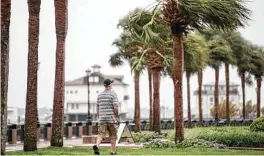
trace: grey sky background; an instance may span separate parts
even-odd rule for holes
[[[155,1],[153,0],[106,0],[102,1],[94,0],[69,0],[68,8],[69,14],[68,34],[66,44],[66,80],[74,79],[84,75],[87,68],[94,64],[100,64],[102,67],[102,72],[106,74],[120,74],[125,76],[125,82],[130,84],[129,92],[131,99],[128,107],[133,107],[134,99],[133,77],[127,64],[120,68],[111,68],[108,63],[109,55],[117,51],[112,45],[112,41],[118,37],[121,31],[117,29],[118,20],[136,7],[143,7]],[[8,105],[18,107],[25,107],[27,76],[28,32],[28,13],[27,0],[12,0],[11,26],[10,31],[10,57],[9,82]],[[55,55],[56,43],[55,28],[54,5],[53,0],[42,0],[40,18],[39,62],[41,62],[39,70],[38,89],[38,106],[52,108],[53,102],[53,97],[55,70]],[[253,11],[253,15],[248,27],[240,30],[244,36],[255,44],[264,45],[263,34],[264,36],[264,12],[263,8],[264,4],[264,0],[252,0],[250,7]],[[161,105],[165,105],[173,108],[173,87],[172,80],[168,78],[164,78],[161,82]],[[147,75],[145,72],[140,80],[141,104],[142,108],[148,108],[148,84]],[[254,86],[246,88],[246,100],[252,100],[254,104],[256,100],[255,83]],[[204,83],[214,81],[214,71],[209,68],[204,71]],[[240,80],[237,74],[236,69],[232,67],[230,73],[230,80],[240,84]],[[197,77],[195,74],[191,79],[191,87],[192,93],[197,87]],[[186,99],[186,82],[184,76],[184,108],[187,108]],[[224,81],[224,70],[221,68],[220,80]],[[264,105],[264,90],[262,86],[262,102]],[[192,96],[192,105],[194,105],[194,99]]]

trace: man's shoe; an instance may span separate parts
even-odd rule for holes
[[[110,155],[117,155],[117,153],[115,152],[111,152]]]
[[[94,145],[93,148],[95,156],[96,155],[100,155],[99,149],[97,145]]]

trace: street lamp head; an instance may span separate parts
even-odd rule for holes
[[[90,76],[91,72],[90,68],[89,70],[88,68],[86,71],[87,76]]]

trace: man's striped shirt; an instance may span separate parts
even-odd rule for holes
[[[98,116],[99,122],[100,123],[117,123],[116,115],[114,113],[115,106],[118,110],[118,100],[117,96],[115,92],[111,90],[106,89],[98,95],[97,102],[97,109],[99,117]]]

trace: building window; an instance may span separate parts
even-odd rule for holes
[[[76,104],[76,109],[79,109],[79,104]]]
[[[78,119],[79,123],[81,121],[86,121],[87,117],[87,115],[78,115]]]
[[[66,93],[67,94],[70,92],[67,90]]]
[[[96,92],[98,95],[99,91],[99,90],[97,90]]]
[[[99,81],[99,77],[98,76],[94,76],[96,77],[92,77],[94,78],[94,82],[98,83]]]
[[[75,90],[75,94],[79,93],[77,92],[79,91]]]
[[[210,102],[213,102],[214,100],[214,98],[212,97],[210,97]]]
[[[74,122],[72,121],[76,121],[76,115],[69,115],[69,121]]]
[[[71,104],[71,109],[74,109],[74,104]]]
[[[71,89],[70,93],[73,94],[73,91]]]

